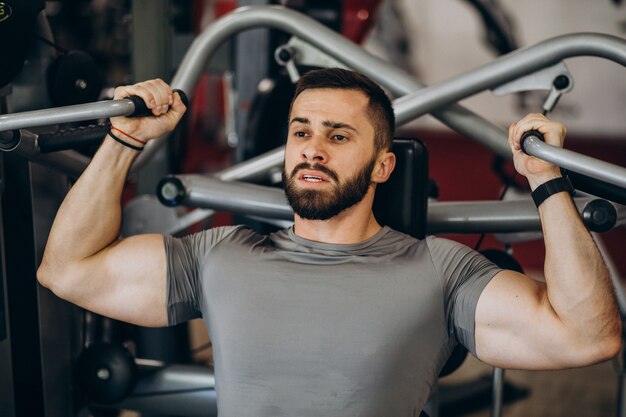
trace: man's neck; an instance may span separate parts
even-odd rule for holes
[[[338,215],[328,220],[308,220],[295,215],[294,220],[294,233],[298,236],[310,240],[327,243],[342,244],[350,244],[363,242],[371,237],[381,230],[381,227],[375,219],[371,210],[371,204],[365,204],[362,202],[344,211]]]

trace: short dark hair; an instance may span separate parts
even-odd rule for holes
[[[373,122],[375,134],[374,143],[377,151],[390,149],[393,143],[393,135],[395,124],[395,117],[391,101],[381,87],[365,75],[349,70],[338,68],[329,68],[309,71],[298,80],[293,98],[290,105],[289,115],[297,97],[304,91],[310,89],[341,89],[361,91],[369,98],[369,112]]]

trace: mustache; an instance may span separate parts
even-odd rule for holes
[[[322,165],[315,164],[315,165],[305,162],[299,164],[293,169],[290,177],[292,178],[296,175],[298,171],[305,169],[310,170],[315,170],[323,173],[332,178],[335,182],[339,182],[338,175],[333,171],[326,167]]]

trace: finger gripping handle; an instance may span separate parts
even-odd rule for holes
[[[132,95],[125,98],[133,102],[134,106],[134,111],[127,117],[143,117],[148,116],[152,114],[151,110],[148,108],[144,100],[140,97],[136,95]]]
[[[530,137],[535,137],[544,142],[545,142],[545,140],[543,136],[543,134],[536,130],[527,130],[522,136],[520,142],[520,146],[523,152],[527,154],[529,154],[528,153],[525,148],[525,144],[526,140]]]
[[[189,101],[187,96],[185,92],[181,90],[177,89],[173,90],[174,93],[178,93],[178,94],[181,99],[181,100],[185,106],[185,107],[189,107]]]
[[[136,95],[132,95],[125,98],[132,101],[134,105],[135,109],[133,113],[127,117],[143,117],[152,115],[152,111],[148,107],[145,102],[142,98]],[[178,93],[184,105],[188,108],[188,98],[186,94],[181,90],[173,90],[174,93]]]

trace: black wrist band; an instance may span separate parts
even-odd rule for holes
[[[536,206],[538,208],[546,199],[554,194],[566,191],[572,196],[574,192],[574,189],[568,177],[560,177],[548,181],[538,186],[531,194],[531,195]]]
[[[131,149],[138,151],[141,151],[145,148],[142,146],[143,147],[132,145],[122,140],[117,137],[109,130],[107,133],[110,137],[119,143]]]

